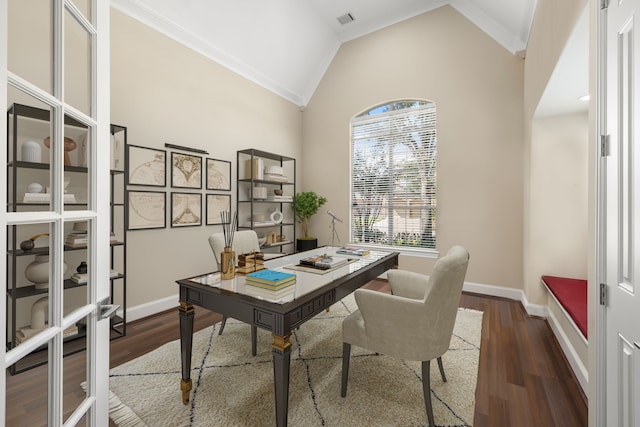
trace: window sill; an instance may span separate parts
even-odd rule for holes
[[[434,249],[414,248],[398,246],[375,245],[367,244],[352,244],[355,246],[368,248],[372,250],[376,250],[398,252],[404,256],[418,257],[422,258],[437,259],[439,258],[439,251]]]

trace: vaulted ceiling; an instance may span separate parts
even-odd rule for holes
[[[116,8],[300,106],[307,104],[341,44],[393,24],[448,4],[452,6],[514,55],[524,55],[537,0],[254,0],[113,0],[112,5]],[[354,20],[343,25],[337,19],[349,14]]]

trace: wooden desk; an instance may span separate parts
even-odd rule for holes
[[[180,288],[180,306],[179,310],[182,368],[181,386],[183,403],[188,403],[192,386],[190,375],[191,366],[194,313],[193,304],[242,321],[252,326],[270,330],[274,339],[272,347],[274,374],[276,414],[276,426],[287,426],[291,345],[290,338],[292,330],[386,271],[397,267],[399,254],[375,251],[344,266],[323,274],[286,269],[287,266],[296,265],[301,258],[315,255],[334,254],[337,248],[319,248],[314,250],[271,260],[265,263],[266,267],[296,274],[296,284],[289,293],[279,292],[276,298],[270,298],[263,290],[256,292],[254,287],[246,285],[244,275],[238,275],[232,280],[220,280],[218,273],[211,273],[177,281]]]

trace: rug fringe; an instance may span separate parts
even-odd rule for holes
[[[129,407],[123,403],[121,401],[113,392],[109,391],[109,416],[118,427],[148,427],[148,425]],[[83,382],[80,385],[86,393],[86,382]]]

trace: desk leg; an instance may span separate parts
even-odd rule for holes
[[[278,427],[283,427],[287,426],[288,407],[289,381],[290,369],[291,345],[290,340],[291,333],[283,337],[272,333],[274,340],[272,348],[274,371],[274,376],[276,408],[276,423]]]
[[[193,331],[195,311],[192,305],[181,301],[179,309],[181,351],[182,377],[180,388],[182,392],[182,401],[185,405],[189,402],[190,394],[192,387],[192,382],[190,376],[192,353],[192,347]]]

